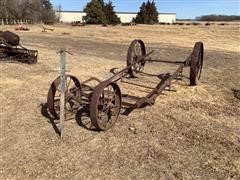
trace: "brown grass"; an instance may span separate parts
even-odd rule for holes
[[[91,26],[79,27],[56,25],[53,32],[41,33],[40,26],[30,26],[30,32],[17,32],[21,36],[22,44],[29,48],[39,50],[39,62],[35,65],[30,65],[15,63],[0,63],[0,87],[1,117],[0,174],[1,179],[34,179],[38,177],[42,179],[56,178],[67,179],[124,179],[128,178],[135,179],[236,179],[240,178],[240,107],[239,99],[235,98],[232,89],[240,90],[240,56],[239,46],[240,38],[238,25],[219,26],[214,24],[209,27],[201,26],[146,26],[142,25],[127,27],[116,26],[112,27]],[[103,80],[112,75],[108,72],[112,67],[121,68],[125,66],[126,53],[130,41],[137,38],[144,40],[148,50],[157,49],[154,56],[172,60],[184,60],[191,52],[195,41],[203,41],[206,49],[203,73],[202,79],[196,87],[188,86],[189,82],[187,78],[173,83],[172,89],[177,91],[165,91],[158,98],[154,106],[135,110],[128,116],[121,115],[116,125],[110,130],[106,132],[96,132],[87,130],[78,125],[79,117],[66,122],[65,140],[60,140],[54,130],[46,113],[46,97],[50,84],[59,75],[59,58],[56,52],[64,45],[74,56],[67,55],[67,72],[76,75],[82,82],[93,75]],[[173,72],[176,67],[159,64],[150,64],[146,66],[146,72],[156,73]],[[130,93],[136,95],[145,95],[148,90],[143,88],[130,87],[125,84],[120,84],[121,90],[125,93]],[[157,78],[142,77],[133,81],[151,86],[157,85]],[[13,26],[3,26],[0,30],[13,30]],[[183,75],[188,76],[190,70],[186,69]]]

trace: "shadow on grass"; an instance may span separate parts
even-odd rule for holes
[[[238,90],[233,88],[230,90],[232,90],[234,97],[238,99],[239,101],[240,99],[240,90]]]
[[[65,121],[67,121],[75,119],[78,125],[88,130],[93,131],[97,131],[95,127],[92,124],[90,118],[89,112],[87,108],[86,107],[82,107],[73,117],[73,118],[66,119]],[[60,131],[58,125],[60,122],[60,120],[54,117],[49,113],[47,103],[42,103],[41,105],[40,103],[41,109],[41,114],[49,120],[48,122],[51,124],[53,128],[56,133],[56,134],[60,135]]]
[[[50,120],[47,122],[51,123],[52,126],[55,131],[58,135],[60,135],[60,131],[58,127],[57,126],[58,122],[59,124],[59,120],[55,119],[57,118],[54,118],[49,114],[48,109],[47,103],[42,103],[40,104],[41,108],[41,114],[48,119]]]

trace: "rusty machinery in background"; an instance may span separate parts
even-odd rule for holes
[[[85,26],[86,24],[86,23],[79,21],[75,21],[71,22],[71,25],[74,26]]]
[[[121,108],[128,107],[131,111],[137,108],[141,108],[149,105],[153,105],[158,95],[166,88],[170,86],[172,80],[178,78],[182,78],[183,68],[190,66],[190,85],[196,85],[198,80],[200,79],[203,63],[204,49],[202,42],[196,42],[192,52],[188,58],[184,61],[168,61],[152,59],[151,54],[155,51],[146,52],[145,43],[141,40],[133,40],[128,50],[126,67],[113,75],[113,76],[103,81],[93,77],[81,83],[76,76],[70,75],[66,75],[65,94],[65,117],[68,114],[77,114],[81,109],[85,109],[90,117],[92,125],[98,130],[104,131],[110,129],[116,122],[119,116]],[[149,93],[144,97],[140,97],[122,93],[120,88],[117,82],[122,81],[128,77],[128,82],[135,78],[142,78],[138,76],[143,73],[144,67],[148,62],[165,63],[170,63],[178,65],[177,69],[172,73],[166,73],[157,84],[154,88],[149,87],[142,85],[141,86],[151,89]],[[55,118],[59,119],[60,113],[60,76],[53,81],[50,87],[48,94],[47,101],[49,111]],[[85,84],[91,81],[97,81],[98,85],[94,87]],[[130,99],[134,103],[128,103]]]
[[[34,50],[30,50],[20,45],[20,37],[16,34],[9,31],[3,31],[5,32],[0,31],[0,60],[7,59],[11,61],[16,61],[24,63],[33,64],[37,63],[37,61],[38,51]]]

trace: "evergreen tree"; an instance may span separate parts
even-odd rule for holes
[[[104,10],[106,17],[107,23],[110,24],[117,25],[115,24],[120,24],[121,22],[119,17],[117,16],[115,11],[114,10],[114,6],[113,6],[111,1],[110,1],[105,5]]]
[[[136,23],[149,24],[157,23],[158,21],[158,12],[154,1],[151,2],[148,0],[147,3],[143,2],[140,8],[140,10],[137,15],[136,18]]]
[[[103,10],[104,12],[105,5],[104,0],[96,0],[101,4]]]
[[[150,12],[151,19],[150,17],[151,20],[149,20],[153,23],[158,23],[159,22],[158,19],[159,13],[158,13],[156,5],[154,1],[152,1],[150,9],[151,14]]]
[[[137,14],[136,19],[136,23],[144,23],[145,19],[144,19],[146,16],[146,4],[147,3],[143,2],[140,8],[140,10]]]
[[[120,22],[120,18],[118,18],[114,10],[114,6],[113,6],[111,1],[109,1],[106,5],[103,0],[91,0],[87,5],[84,10],[84,11],[86,14],[87,15],[82,18],[87,22],[85,23],[94,24],[119,24]]]
[[[87,3],[87,5],[84,9],[84,11],[86,14],[87,15],[82,18],[87,22],[85,23],[94,24],[105,24],[106,22],[106,16],[103,9],[104,7],[104,2],[101,0],[91,0],[91,2]]]

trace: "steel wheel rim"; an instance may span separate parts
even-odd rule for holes
[[[192,54],[192,58],[190,68],[190,85],[195,85],[197,84],[197,80],[199,80],[200,79],[203,65],[203,58],[204,52],[203,43],[201,42],[197,42],[194,47]]]
[[[90,117],[94,126],[99,130],[103,130],[104,131],[110,129],[116,122],[118,118],[120,112],[121,106],[121,94],[120,89],[117,84],[113,83],[103,83],[96,87],[96,88],[93,94],[90,105]]]
[[[134,40],[130,45],[128,50],[127,59],[127,66],[130,65],[139,58],[145,55],[146,55],[146,51],[145,46],[143,42],[144,41],[138,40]],[[143,61],[133,65],[130,69],[129,67],[128,73],[129,73],[131,77],[135,77],[137,73],[142,72],[144,69],[145,62]]]
[[[66,78],[65,97],[65,118],[71,118],[74,113],[74,110],[78,110],[76,109],[80,106],[81,96],[81,87],[80,83],[76,77],[75,76],[67,75],[66,74]],[[60,109],[60,77],[59,77],[54,80],[49,89],[47,101],[49,111],[55,118],[59,119]]]

